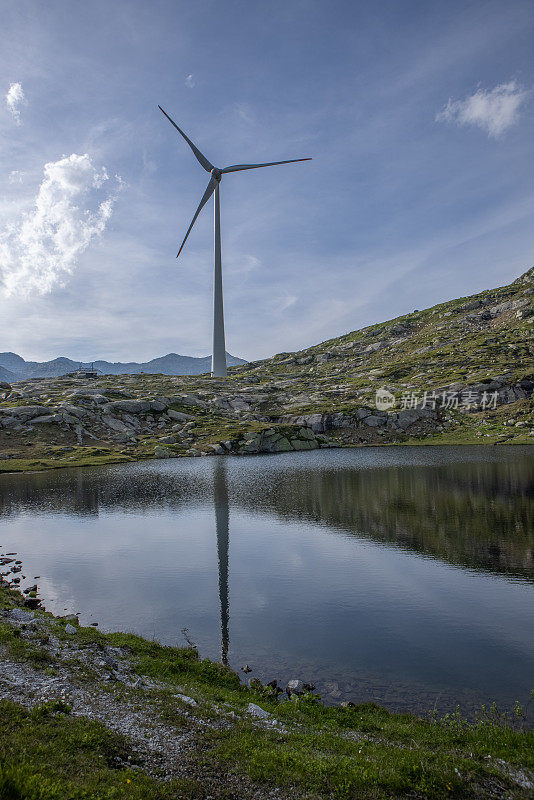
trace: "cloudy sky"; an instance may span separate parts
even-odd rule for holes
[[[381,0],[372,3],[349,0],[180,0],[48,1],[1,0],[3,44],[0,58],[0,348],[39,360],[65,355],[78,359],[144,360],[170,352],[205,356],[211,349],[212,201],[203,211],[178,261],[175,254],[209,178],[156,105],[161,104],[217,166],[312,156],[312,162],[225,176],[221,188],[227,350],[249,359],[297,349],[383,319],[512,280],[534,263],[533,53],[534,9],[531,1]]]

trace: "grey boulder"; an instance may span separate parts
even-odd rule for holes
[[[148,412],[151,408],[151,403],[147,400],[130,400],[127,399],[115,401],[109,404],[109,409],[113,411],[118,411],[125,412],[129,414],[139,414]]]
[[[174,697],[185,703],[190,706],[195,707],[198,705],[196,701],[194,699],[183,694],[175,694]]]
[[[286,692],[290,697],[292,694],[299,695],[304,694],[304,685],[302,680],[297,679],[293,679],[287,682],[286,688]]]
[[[154,449],[154,453],[156,457],[161,459],[165,459],[173,457],[174,453],[166,448],[160,445],[156,445]]]
[[[248,713],[258,718],[265,719],[270,718],[271,714],[257,705],[253,703],[249,703],[247,710],[247,714]]]
[[[175,421],[185,423],[194,418],[190,415],[170,409],[166,412],[168,416]]]

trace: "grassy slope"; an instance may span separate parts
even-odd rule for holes
[[[193,714],[215,721],[232,709],[236,715],[232,725],[199,728],[197,752],[190,757],[193,777],[165,784],[125,765],[129,751],[129,741],[107,730],[103,724],[70,715],[64,704],[51,702],[30,712],[8,701],[0,704],[0,797],[30,800],[59,800],[63,798],[158,798],[207,797],[204,775],[230,770],[245,774],[260,784],[289,790],[293,797],[383,798],[496,797],[527,798],[529,793],[506,775],[508,769],[534,768],[534,733],[515,729],[496,714],[488,713],[472,724],[454,715],[439,721],[392,713],[371,703],[350,708],[326,708],[309,695],[296,702],[278,702],[264,686],[254,691],[240,685],[237,675],[221,665],[199,660],[195,650],[164,647],[130,634],[104,634],[91,628],[80,628],[76,641],[129,647],[138,673],[161,681],[166,688],[156,693],[137,692],[139,701],[180,730],[184,723],[183,706],[172,696],[178,684],[199,702]],[[21,642],[8,625],[0,626],[0,641],[12,657],[53,672],[55,659],[43,658],[41,642]],[[243,712],[252,700],[271,712],[282,725],[273,728],[254,723]],[[0,607],[11,607],[21,602],[21,595],[0,586]],[[46,618],[54,634],[64,641],[70,640],[63,630],[65,622],[38,611]],[[108,691],[116,692],[119,699],[125,687],[110,685]],[[218,798],[236,796],[225,792],[223,779]],[[91,675],[78,678],[91,684]]]
[[[237,368],[233,373],[265,373],[266,369],[276,371],[283,365],[285,373],[298,375],[315,374],[318,378],[339,376],[341,381],[364,388],[370,381],[385,381],[400,387],[436,388],[455,382],[474,383],[485,380],[492,375],[510,374],[513,379],[532,372],[534,363],[534,325],[532,316],[517,318],[516,309],[505,310],[488,319],[480,318],[483,312],[501,303],[511,301],[528,301],[530,309],[534,306],[534,267],[511,284],[449,301],[421,311],[417,311],[334,338],[294,354],[282,353],[272,358]],[[294,357],[300,360],[330,352],[331,358],[319,365],[294,363]],[[360,352],[366,345],[389,340],[390,344],[374,352]],[[348,345],[353,347],[343,353],[343,347]],[[399,326],[404,326],[406,330],[395,332]]]
[[[293,413],[314,413],[318,411],[349,411],[366,403],[373,406],[376,388],[384,386],[395,394],[398,404],[403,394],[439,391],[447,387],[460,388],[489,382],[492,377],[506,375],[512,384],[524,378],[534,378],[534,267],[511,284],[447,302],[358,330],[295,353],[282,353],[264,361],[254,362],[231,372],[241,378],[256,376],[262,382],[283,373],[284,377],[298,380],[293,386],[302,390],[304,401],[293,409]],[[534,428],[534,404],[532,399],[469,415],[454,413],[455,423],[452,430],[422,439],[405,439],[406,444],[440,444],[493,443],[506,435],[510,443],[533,443],[528,430],[505,430],[504,421],[516,416]],[[506,302],[521,303],[521,319],[514,308],[492,314],[490,310]],[[378,344],[380,349],[367,351]]]

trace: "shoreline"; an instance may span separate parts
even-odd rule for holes
[[[284,679],[289,680],[296,674],[313,693],[320,692],[322,705],[336,707],[347,703],[352,704],[356,698],[363,703],[377,703],[387,709],[389,713],[409,714],[426,719],[430,715],[443,715],[458,711],[467,722],[476,719],[479,709],[495,702],[495,696],[485,695],[459,687],[455,689],[438,685],[418,686],[397,680],[396,689],[388,693],[388,698],[378,696],[373,686],[383,683],[384,677],[378,673],[373,675],[357,672],[339,674],[330,670],[318,673],[312,664],[302,665],[296,668],[281,667]],[[105,636],[127,632],[141,639],[148,640],[148,634],[133,627],[123,628],[120,618],[116,618],[111,624],[102,626],[91,613],[87,613],[83,604],[73,605],[70,610],[63,607],[65,599],[42,597],[38,586],[41,576],[26,577],[22,557],[16,552],[5,552],[0,551],[0,589],[11,590],[23,608],[46,612],[56,619],[74,623],[79,629],[94,630]],[[262,681],[271,680],[278,667],[267,666],[261,662],[252,669],[246,664],[240,671],[238,658],[233,659],[235,664],[231,667],[223,654],[222,661],[245,687],[252,681],[257,682],[259,673]],[[504,714],[511,714],[515,704],[522,703],[528,705],[528,690],[523,687],[523,691],[499,700],[500,708],[505,710]],[[213,654],[203,655],[188,635],[188,629],[184,628],[181,633],[189,648],[195,649],[202,660],[214,661]],[[152,634],[149,641],[181,651],[182,647],[175,637],[163,641]],[[534,704],[530,711],[528,725],[534,728]],[[240,658],[246,660],[254,657],[250,652]],[[306,683],[311,678],[318,686]],[[16,542],[11,541],[10,547],[17,548]],[[79,607],[83,609],[74,613],[72,609]],[[33,571],[41,571],[37,565]],[[215,656],[215,661],[219,663],[219,657]]]
[[[437,720],[395,713],[373,703],[327,706],[301,684],[284,700],[282,688],[253,681],[247,688],[232,669],[200,657],[194,648],[165,647],[130,633],[106,633],[77,624],[76,616],[58,617],[40,607],[38,599],[6,586],[2,579],[0,594],[0,788],[3,772],[18,774],[21,786],[37,775],[42,783],[48,765],[25,753],[6,752],[6,725],[12,735],[18,718],[27,742],[31,740],[28,719],[39,737],[46,726],[54,727],[55,743],[64,734],[72,746],[71,729],[99,730],[99,737],[114,737],[116,757],[106,779],[120,797],[155,797],[205,797],[184,790],[184,780],[214,797],[295,798],[352,797],[356,791],[361,798],[458,796],[493,798],[497,787],[501,797],[527,798],[534,787],[534,734],[522,721],[490,710],[471,723],[454,713]],[[55,778],[72,792],[38,797],[82,797],[73,790],[71,778],[54,765]],[[78,792],[91,786],[90,773],[78,777]]]
[[[19,468],[4,468],[5,461],[0,460],[0,475],[35,474],[52,470],[85,467],[93,467],[122,464],[130,464],[166,460],[153,455],[144,454],[137,457],[131,457],[126,455],[100,456],[81,458],[74,463],[70,460],[63,462],[57,459],[51,460],[47,463],[42,459],[9,459],[10,462],[21,462]],[[515,447],[534,446],[534,440],[503,440],[499,439],[489,442],[478,439],[452,440],[443,440],[436,437],[432,440],[419,439],[401,442],[376,442],[336,445],[332,444],[328,449],[361,449],[375,447],[379,448],[392,447],[484,447],[511,446]],[[222,455],[229,458],[247,456],[284,455],[284,452],[233,453],[222,453],[206,452],[201,455],[207,457],[218,455]],[[192,458],[199,457],[184,453],[171,456],[170,458]],[[318,450],[323,448],[316,447],[311,449]]]

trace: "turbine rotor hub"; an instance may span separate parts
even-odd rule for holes
[[[211,174],[219,183],[222,177],[222,173],[219,169],[214,167],[211,171]]]

